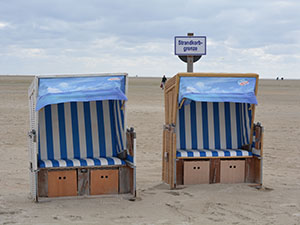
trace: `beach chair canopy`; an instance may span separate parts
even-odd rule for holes
[[[107,165],[125,165],[125,161],[118,158],[118,154],[124,150],[125,146],[125,105],[123,101],[127,100],[125,88],[126,76],[122,75],[110,76],[54,77],[50,78],[44,77],[39,78],[39,85],[36,110],[39,118],[38,127],[38,163],[40,168],[63,167],[100,166]]]
[[[192,101],[199,102],[227,102],[242,103],[257,104],[257,100],[255,94],[256,77],[254,77],[194,77],[180,77],[179,96],[178,102],[180,106],[184,100],[184,105],[188,104]]]
[[[70,102],[83,102],[105,100],[127,100],[127,97],[125,95],[125,81],[124,76],[99,76],[95,77],[84,77],[44,78],[39,79],[39,89],[37,102],[36,111],[38,111],[47,105]]]

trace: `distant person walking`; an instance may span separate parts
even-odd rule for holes
[[[163,75],[160,87],[161,87],[162,91],[164,89],[166,81],[167,81],[167,79],[165,75]]]

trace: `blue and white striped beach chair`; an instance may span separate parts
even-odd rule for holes
[[[114,181],[115,189],[111,193],[124,193],[128,192],[135,193],[135,168],[134,153],[135,149],[134,140],[127,140],[127,136],[134,138],[132,134],[126,135],[126,111],[127,74],[98,74],[92,75],[50,76],[37,76],[29,89],[30,111],[30,126],[29,141],[31,184],[31,191],[33,198],[54,196],[75,195],[86,195],[100,193],[109,193],[109,190],[96,192],[95,188],[100,189],[106,185],[105,181],[97,187],[92,174],[98,172],[108,172],[112,169],[117,175]],[[63,185],[49,179],[55,170],[59,179],[69,179],[62,173],[73,171],[75,177],[67,185],[75,186],[72,194],[64,194]],[[128,149],[130,141],[132,147]]]
[[[262,127],[259,125],[254,125],[254,115],[255,111],[258,75],[254,74],[216,74],[194,73],[182,73],[176,75],[167,82],[165,90],[165,118],[163,156],[163,180],[173,188],[179,184],[188,184],[191,179],[197,180],[196,176],[202,176],[203,180],[198,183],[215,183],[219,182],[230,183],[230,178],[235,183],[234,171],[226,171],[225,163],[229,163],[229,168],[236,168],[238,167],[230,163],[239,164],[239,168],[235,170],[239,177],[239,181],[262,183]],[[206,170],[197,172],[189,171],[189,162],[196,162],[200,166],[193,166],[193,169],[203,166]],[[254,131],[259,130],[259,148],[257,142],[255,147],[255,142],[258,138],[253,139]]]

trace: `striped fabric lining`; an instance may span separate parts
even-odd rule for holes
[[[119,101],[108,100],[106,101],[76,102],[55,104],[46,106],[39,111],[39,160],[63,160],[71,160],[75,159],[116,157],[118,152],[124,149],[124,115],[121,109],[122,103]]]
[[[191,103],[182,107],[177,114],[176,136],[177,144],[177,150],[195,149],[239,149],[244,145],[248,144],[250,140],[249,136],[251,125],[251,115],[250,104],[238,103],[196,102],[192,101]]]
[[[244,150],[234,149],[224,149],[220,150],[214,149],[216,150],[207,150],[201,149],[203,150],[177,150],[176,156],[179,158],[182,157],[239,157],[252,156],[252,153],[248,151]]]
[[[102,166],[121,165],[126,165],[125,161],[115,157],[108,157],[104,158],[100,157],[102,158],[86,158],[76,159],[72,159],[44,160],[39,160],[39,168],[43,168],[72,167],[78,167],[97,166]]]

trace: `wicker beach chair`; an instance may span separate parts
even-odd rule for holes
[[[174,188],[178,185],[198,184],[205,183],[238,183],[245,182],[262,184],[263,127],[258,123],[254,125],[255,105],[258,103],[256,98],[259,78],[257,74],[230,74],[208,73],[179,73],[167,81],[165,89],[165,122],[163,136],[162,180]]]
[[[91,195],[131,193],[135,196],[135,133],[133,129],[126,130],[127,74],[92,74],[89,75],[36,76],[29,89],[30,122],[29,143],[29,153],[31,188],[31,196],[36,201],[42,197],[81,196]]]

